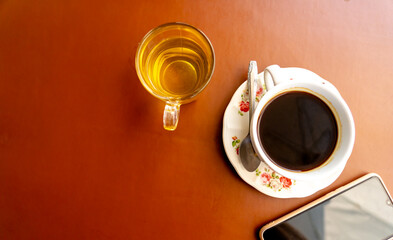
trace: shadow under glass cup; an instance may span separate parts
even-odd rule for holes
[[[204,89],[211,79],[214,70],[215,62],[215,57],[212,45],[204,33],[194,27],[184,23],[167,23],[153,29],[145,35],[138,47],[135,59],[136,70],[139,78],[146,90],[156,97],[166,102],[163,119],[163,125],[166,130],[175,130],[177,126],[181,104],[187,103],[193,101],[198,94]]]

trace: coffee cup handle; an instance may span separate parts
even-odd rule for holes
[[[278,84],[284,79],[281,75],[282,75],[280,67],[277,65],[272,65],[267,67],[266,67],[264,71],[264,80],[266,88],[267,92],[268,91]]]

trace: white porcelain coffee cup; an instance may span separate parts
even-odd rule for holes
[[[267,91],[258,104],[253,115],[250,127],[250,133],[253,146],[259,158],[275,171],[280,174],[286,177],[297,180],[316,180],[326,178],[332,175],[338,171],[342,171],[346,164],[351,154],[353,148],[355,137],[355,132],[354,121],[350,109],[338,91],[333,85],[316,74],[308,70],[300,68],[281,68],[277,65],[268,66],[261,75],[264,79]],[[311,94],[322,100],[330,109],[333,114],[337,124],[337,140],[333,151],[326,160],[321,165],[306,171],[299,171],[282,167],[270,157],[264,149],[261,139],[260,132],[260,124],[263,120],[263,113],[267,106],[275,99],[283,94],[295,91],[303,91]]]

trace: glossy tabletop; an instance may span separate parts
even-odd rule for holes
[[[369,172],[376,172],[382,177],[389,190],[393,192],[392,156],[393,116],[393,4],[392,0],[292,1],[108,1],[6,0],[0,2],[0,239],[257,239],[259,228],[268,222],[321,196]],[[224,111],[236,89],[246,80],[249,60],[257,60],[260,70],[273,63],[285,67],[299,67],[311,70],[335,85],[351,109],[355,121],[356,137],[353,153],[340,177],[330,186],[304,198],[278,199],[262,194],[244,182],[237,174],[224,151],[222,133]],[[210,83],[195,102],[182,106],[178,129],[173,132],[165,131],[162,126],[163,103],[149,94],[142,86],[136,74],[134,58],[138,43],[149,30],[161,24],[175,21],[186,22],[202,30],[212,42],[216,56],[215,72]]]

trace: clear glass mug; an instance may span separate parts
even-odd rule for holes
[[[215,64],[215,57],[213,48],[211,43],[204,33],[194,27],[184,23],[167,23],[153,29],[144,36],[137,49],[135,60],[136,71],[141,82],[147,91],[159,99],[166,102],[163,119],[164,129],[172,131],[176,129],[178,122],[180,109],[180,105],[191,102],[209,83],[213,73]]]

